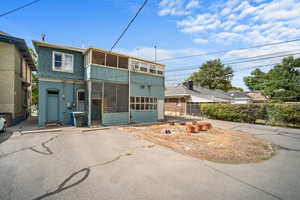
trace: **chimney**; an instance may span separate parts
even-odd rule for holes
[[[193,90],[193,81],[191,80],[189,80],[183,83],[183,85],[187,87],[189,90]]]
[[[191,90],[193,90],[193,82],[194,81],[190,80],[188,82],[188,88]]]

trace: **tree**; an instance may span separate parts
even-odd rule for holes
[[[205,63],[201,65],[198,72],[194,72],[188,79],[193,81],[195,85],[210,89],[219,89],[227,91],[232,88],[231,81],[231,80],[233,76],[233,71],[231,67],[225,67],[225,65],[221,63],[220,59],[216,59],[214,60],[210,60]]]
[[[32,103],[35,105],[37,105],[38,101],[38,80],[37,76],[35,72],[32,72]],[[30,53],[33,59],[33,61],[35,65],[36,67],[37,65],[37,55],[33,49],[31,48],[29,48]]]
[[[245,83],[250,90],[257,90],[261,91],[264,96],[268,96],[272,99],[284,101],[300,101],[300,58],[295,59],[295,58],[291,56],[289,57],[283,58],[282,63],[275,66],[267,72],[265,73],[258,69],[251,72],[251,76],[245,77],[244,80]]]

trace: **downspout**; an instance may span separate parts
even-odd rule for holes
[[[130,86],[131,86],[130,81],[131,83],[130,78],[131,78],[130,61],[128,64],[128,95],[129,93],[128,100],[128,112],[129,110],[128,115],[128,124],[132,123],[131,122],[131,117],[130,102],[130,95],[131,91]]]

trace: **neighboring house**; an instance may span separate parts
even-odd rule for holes
[[[227,92],[230,97],[232,98],[231,103],[236,104],[244,104],[251,103],[252,101],[252,100],[248,95],[247,97],[247,93],[239,91],[229,91]]]
[[[226,93],[220,90],[212,90],[205,88],[194,86],[192,80],[178,85],[174,87],[167,87],[165,93],[165,110],[166,114],[177,114],[184,115],[197,114],[200,112],[199,107],[199,103],[231,103],[231,98]]]
[[[22,39],[11,36],[3,32],[0,32],[0,113],[11,116],[12,124],[15,124],[25,119],[30,115],[31,109],[31,97],[32,71],[35,71],[35,66],[29,50],[24,40]]]
[[[164,65],[122,54],[95,48],[90,48],[84,49],[64,46],[37,41],[32,41],[38,54],[39,102],[39,125],[43,126],[48,123],[52,122],[66,124],[71,122],[71,113],[75,111],[82,111],[87,113],[88,117],[88,124],[100,124],[104,125],[123,124],[145,122],[152,122],[163,119],[164,93]]]
[[[247,92],[246,94],[250,99],[251,97],[252,102],[255,103],[263,103],[267,101],[267,98],[263,96],[260,92]]]

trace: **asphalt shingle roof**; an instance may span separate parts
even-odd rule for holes
[[[167,87],[165,92],[165,96],[167,97],[176,96],[191,96],[191,95],[207,99],[213,101],[218,101],[218,97],[222,101],[226,100],[227,101],[231,100],[231,97],[225,92],[221,90],[213,90],[196,86],[194,86],[193,90],[188,89],[187,87],[182,84],[180,84],[174,87]]]

